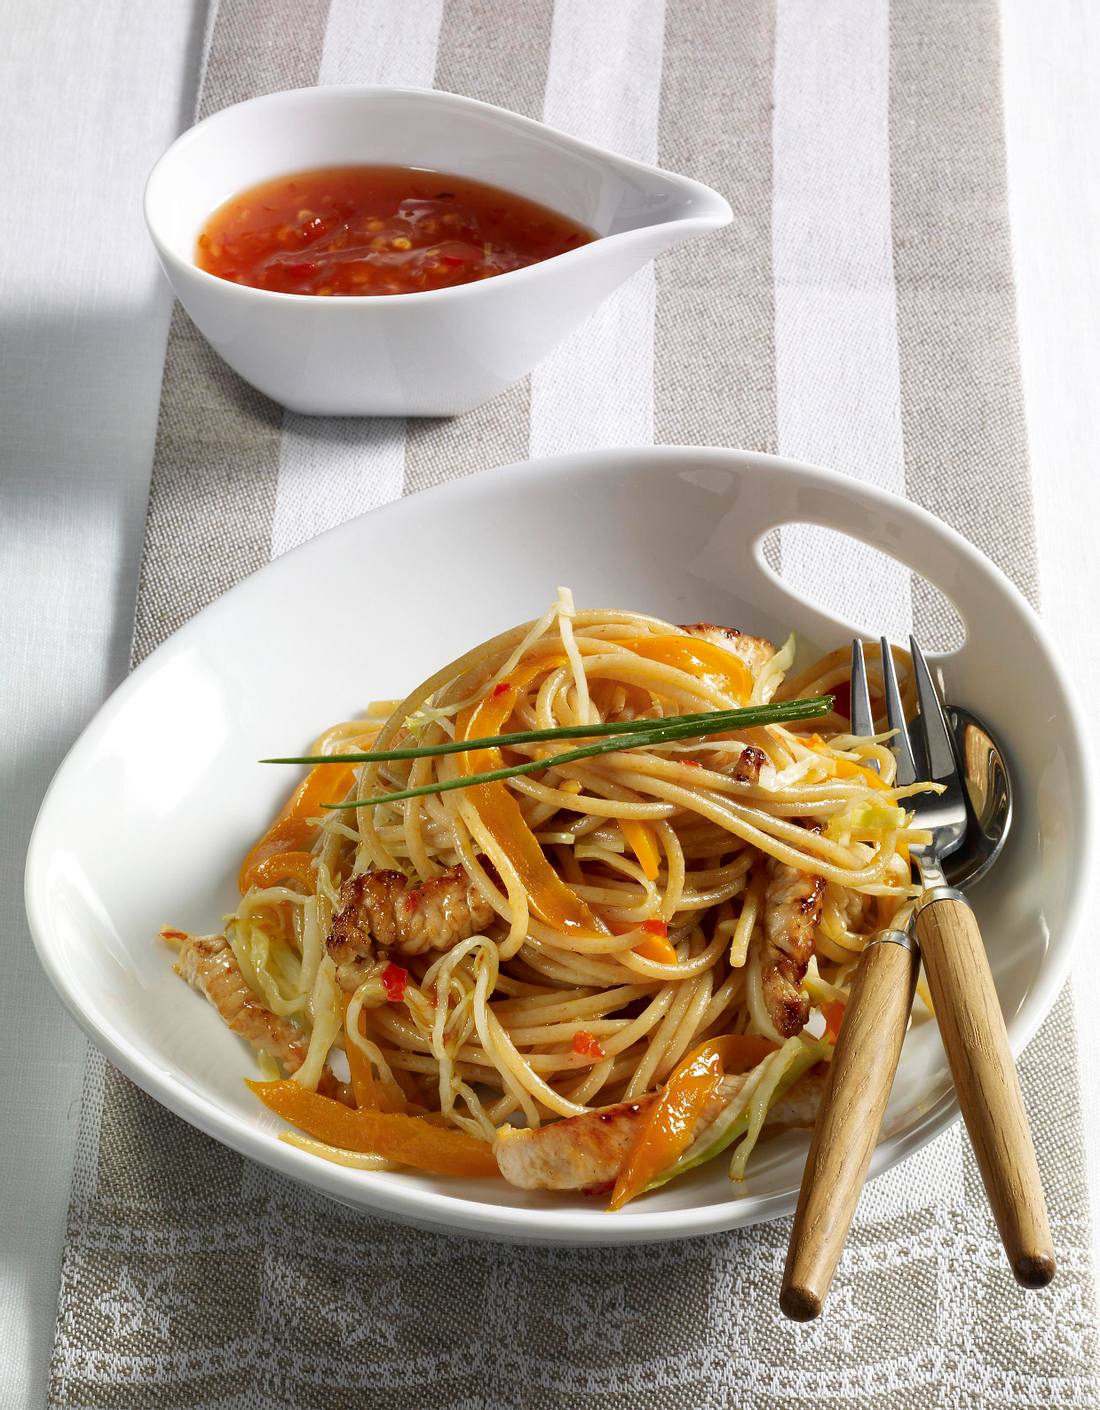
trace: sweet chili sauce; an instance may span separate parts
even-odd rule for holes
[[[350,166],[293,173],[243,191],[213,212],[198,238],[195,257],[199,267],[218,277],[262,289],[296,294],[374,296],[442,289],[491,277],[545,260],[594,240],[593,233],[569,218],[519,196],[473,180],[415,168],[380,166]]]

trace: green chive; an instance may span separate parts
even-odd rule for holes
[[[552,740],[633,734],[671,727],[685,727],[685,733],[712,734],[728,730],[815,717],[829,711],[832,697],[814,697],[806,699],[651,719],[646,718],[589,725],[564,726],[483,737],[470,740],[448,740],[429,745],[413,746],[387,751],[350,752],[337,754],[281,757],[263,759],[258,762],[272,764],[302,764],[373,763],[402,761]]]
[[[380,805],[543,771],[549,768],[610,752],[658,745],[725,732],[735,728],[788,722],[826,715],[832,710],[833,696],[822,696],[799,700],[747,707],[738,710],[710,712],[704,716],[680,716],[652,722],[642,729],[633,721],[634,729],[580,748],[483,773],[436,781],[417,787],[364,799],[321,805],[328,810],[343,810]],[[461,742],[465,750],[491,746],[496,742],[527,742],[534,735],[536,739],[561,737],[561,731],[543,731]],[[427,746],[410,757],[422,757],[431,752],[443,752],[436,746]],[[600,726],[568,727],[596,734]],[[363,762],[386,760],[387,755],[366,757]],[[335,762],[337,756],[329,756],[321,762]]]

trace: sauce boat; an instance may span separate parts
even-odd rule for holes
[[[492,105],[439,91],[368,86],[330,86],[278,92],[226,108],[182,134],[153,168],[145,192],[145,218],[164,270],[185,310],[218,353],[248,383],[292,411],[308,414],[443,416],[469,411],[522,377],[616,287],[661,251],[728,224],[732,212],[722,196],[699,182],[624,158]],[[575,250],[506,274],[446,289],[371,297],[320,297],[259,290],[210,275],[194,263],[195,240],[208,217],[225,201],[248,187],[298,170],[355,164],[418,166],[476,179],[527,197],[575,219],[601,237]]]

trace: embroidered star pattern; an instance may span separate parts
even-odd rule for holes
[[[772,1319],[773,1325],[792,1334],[798,1354],[813,1352],[827,1352],[830,1356],[854,1354],[856,1336],[861,1328],[875,1324],[877,1319],[863,1306],[858,1305],[850,1285],[840,1283],[831,1289],[828,1305],[828,1315],[806,1323],[790,1322],[779,1312]]]
[[[175,1286],[175,1275],[172,1267],[162,1267],[151,1273],[134,1275],[129,1264],[124,1264],[114,1289],[101,1295],[95,1302],[95,1310],[110,1320],[115,1338],[124,1338],[148,1332],[164,1341],[170,1334],[171,1314],[184,1310],[190,1302]]]

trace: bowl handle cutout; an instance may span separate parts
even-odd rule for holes
[[[721,552],[727,579],[732,548],[738,562],[756,567],[753,596],[762,614],[775,623],[800,622],[800,636],[813,646],[828,648],[853,635],[875,638],[882,634],[904,646],[912,630],[931,654],[943,661],[965,650],[969,623],[1005,619],[1005,581],[997,568],[951,529],[912,503],[862,484],[855,495],[838,474],[823,483],[820,472],[769,475],[766,471],[749,476],[711,544],[705,549],[698,567],[710,578],[720,567],[711,554]]]
[[[852,633],[873,638],[883,634],[903,646],[914,631],[925,649],[941,656],[955,653],[965,645],[967,634],[963,619],[953,601],[937,585],[904,561],[849,533],[805,521],[788,523],[768,531],[754,544],[755,558],[763,573],[784,592],[856,630]]]

